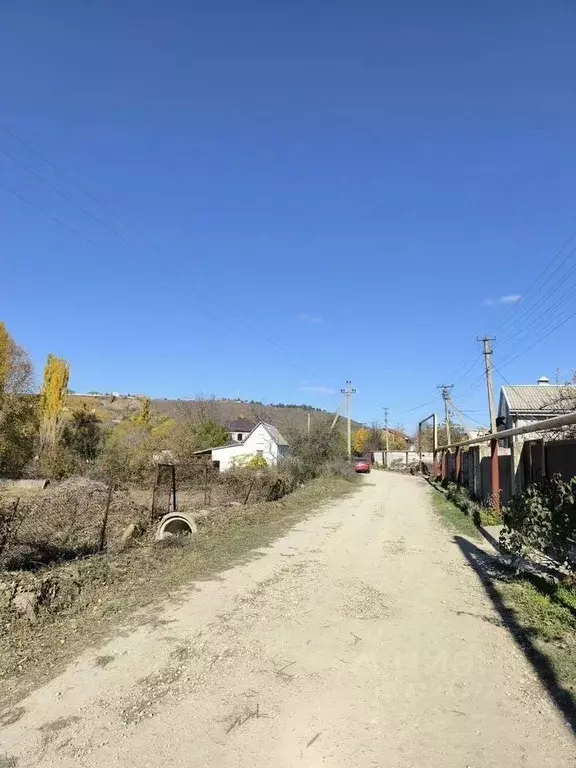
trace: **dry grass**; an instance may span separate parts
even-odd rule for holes
[[[101,643],[117,632],[120,624],[127,627],[154,621],[154,608],[174,590],[195,579],[207,579],[216,573],[254,556],[254,550],[275,540],[298,521],[317,511],[323,502],[348,494],[358,487],[355,482],[337,477],[326,477],[314,481],[279,501],[232,509],[211,518],[194,539],[176,539],[172,545],[140,545],[128,551],[107,557],[93,557],[86,560],[47,568],[43,572],[49,578],[74,570],[72,582],[81,579],[82,589],[56,613],[41,614],[37,624],[31,625],[24,618],[15,620],[0,635],[0,680],[3,706],[13,704],[31,690],[55,676],[72,660],[88,647]]]

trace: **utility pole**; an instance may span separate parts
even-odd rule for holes
[[[388,414],[389,408],[387,407],[383,407],[384,415],[384,421],[385,443],[385,455],[384,464],[385,468],[388,468],[389,439],[388,418]]]
[[[445,417],[446,433],[447,441],[447,445],[451,444],[450,422],[449,417],[449,411],[450,393],[454,385],[450,384],[437,385],[439,386],[437,388],[442,390],[442,397],[444,401]]]
[[[344,394],[347,422],[347,442],[348,456],[350,459],[352,454],[351,431],[351,396],[356,393],[356,389],[352,388],[350,380],[347,380],[345,388],[340,390]]]
[[[496,433],[496,427],[494,403],[493,385],[492,378],[492,356],[493,352],[489,343],[496,340],[493,338],[485,337],[481,338],[477,337],[477,341],[481,341],[483,344],[483,352],[485,360],[485,373],[486,379],[490,420],[491,432]]]

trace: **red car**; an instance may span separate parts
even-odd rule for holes
[[[353,463],[354,469],[357,473],[370,473],[371,469],[371,465],[369,459],[362,457],[358,457],[360,458],[355,458]]]

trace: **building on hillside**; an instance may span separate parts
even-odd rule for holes
[[[263,457],[269,465],[275,465],[279,459],[289,454],[289,445],[277,428],[264,422],[259,422],[241,442],[234,440],[225,445],[195,452],[196,456],[210,456],[214,467],[220,471],[224,471],[237,464],[241,464],[255,457]]]
[[[229,433],[230,437],[230,441],[240,443],[244,441],[256,426],[257,423],[245,418],[242,417],[228,421],[225,426]]]
[[[549,379],[541,376],[536,385],[502,385],[496,422],[499,431],[523,426],[567,413],[574,410],[576,402],[576,385],[551,385]],[[535,432],[527,434],[523,439],[537,439],[543,435]]]

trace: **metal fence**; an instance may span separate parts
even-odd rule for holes
[[[514,494],[523,490],[528,483],[559,473],[567,481],[576,475],[576,440],[520,439],[523,435],[549,431],[576,424],[576,411],[570,413],[520,427],[486,435],[446,446],[437,446],[435,452],[435,465],[439,477],[467,486],[472,496],[483,501],[488,501],[493,508],[499,509],[502,502],[506,503]]]

